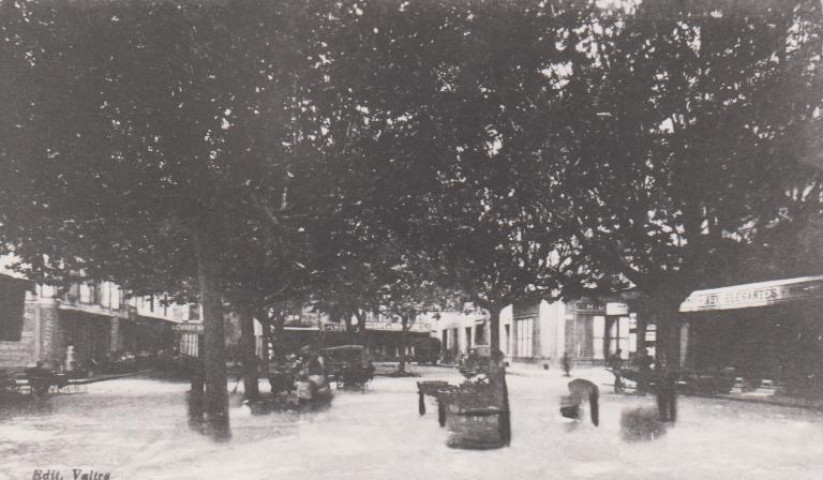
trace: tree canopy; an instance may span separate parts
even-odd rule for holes
[[[220,368],[223,299],[241,308],[263,309],[275,302],[315,297],[330,310],[418,305],[428,294],[413,283],[464,292],[492,313],[492,346],[499,347],[499,309],[518,300],[582,295],[628,283],[675,306],[694,288],[723,282],[754,244],[781,243],[813,231],[820,216],[820,172],[815,166],[823,103],[821,4],[815,0],[791,2],[640,2],[608,6],[576,1],[358,2],[288,1],[12,2],[0,2],[2,116],[0,133],[0,251],[18,254],[33,279],[61,282],[78,273],[113,280],[137,292],[187,292],[198,280],[211,352],[213,386],[226,383]]]
[[[581,224],[579,238],[595,256],[647,292],[669,294],[677,305],[695,287],[726,284],[742,249],[756,240],[759,230],[781,219],[793,198],[819,196],[819,173],[801,163],[810,153],[811,132],[820,130],[820,109],[823,102],[821,53],[822,41],[819,2],[685,2],[644,2],[631,15],[605,28],[598,38],[597,64],[590,70],[593,102],[588,109],[579,111],[578,126],[580,141],[571,154],[580,157],[580,167],[570,180],[582,193],[577,214]]]

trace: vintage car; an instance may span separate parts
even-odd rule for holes
[[[341,346],[329,347],[321,350],[326,371],[330,380],[335,382],[338,389],[348,389],[365,390],[368,383],[373,377],[375,369],[371,355],[363,345],[343,345]]]

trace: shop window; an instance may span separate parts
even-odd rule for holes
[[[199,337],[197,333],[191,332],[182,332],[180,336],[180,340],[179,349],[181,354],[192,357],[199,357]]]
[[[604,343],[606,319],[604,316],[594,316],[593,319],[592,329],[593,337],[593,359],[604,359]]]
[[[621,351],[621,357],[627,360],[629,351],[631,351],[630,332],[630,322],[628,317],[621,317],[616,319],[615,319],[611,326],[610,333],[610,341],[609,350],[611,354],[615,353],[619,348]]]

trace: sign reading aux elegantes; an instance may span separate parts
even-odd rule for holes
[[[695,291],[681,304],[680,312],[691,312],[721,310],[770,306],[791,301],[813,298],[823,298],[823,276],[818,276],[741,285],[715,289]]]

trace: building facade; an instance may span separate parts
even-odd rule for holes
[[[627,359],[638,347],[636,319],[625,303],[582,299],[566,302],[559,301],[551,303],[545,301],[516,303],[502,310],[500,317],[500,349],[511,362],[556,364],[567,353],[577,365],[604,365],[609,356],[620,349],[622,358]],[[489,344],[491,327],[488,313],[467,304],[461,312],[444,312],[436,323],[436,333],[442,344],[444,361],[450,361],[467,353],[473,346]],[[653,342],[654,330],[652,325],[647,331],[646,344]]]
[[[172,303],[161,297],[131,297],[118,286],[110,282],[101,282],[77,284],[62,292],[51,286],[37,284],[9,275],[1,274],[0,282],[0,368],[22,368],[41,361],[63,368],[81,368],[91,370],[123,355],[153,355],[160,352],[177,350],[182,345],[181,336],[176,327],[198,322],[199,314],[197,307]]]
[[[443,361],[452,362],[469,352],[472,347],[489,345],[491,334],[488,312],[470,303],[466,303],[461,310],[441,312],[431,317],[433,330],[432,335],[439,339],[441,344],[441,356]],[[506,355],[509,351],[509,337],[511,333],[511,307],[502,310],[500,317],[501,339],[501,349]]]
[[[823,394],[823,282],[823,275],[779,280],[695,291],[681,305],[681,356],[685,369],[698,372],[726,372],[745,379],[753,384],[766,380],[787,393],[820,398]]]
[[[398,360],[404,351],[408,357],[414,357],[416,344],[419,340],[431,338],[433,328],[432,319],[428,316],[422,315],[409,325],[403,340],[402,323],[397,319],[369,312],[364,315],[364,326],[358,325],[357,319],[353,318],[349,328],[344,322],[334,321],[324,314],[313,309],[308,305],[296,309],[285,318],[283,336],[278,343],[289,352],[294,352],[307,345],[313,345],[326,347],[350,344],[361,344],[369,347],[376,360]],[[257,345],[257,355],[262,358],[266,356],[263,325],[255,319],[255,333]]]

